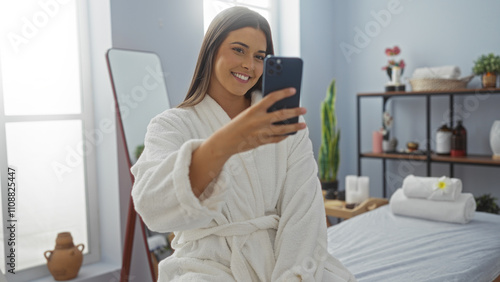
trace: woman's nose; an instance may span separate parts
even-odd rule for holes
[[[253,57],[249,56],[247,57],[243,60],[243,64],[242,65],[244,69],[245,67],[245,69],[253,71],[255,69],[255,65],[254,62]]]

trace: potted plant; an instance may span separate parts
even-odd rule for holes
[[[475,75],[482,75],[482,82],[483,88],[495,88],[496,86],[497,76],[500,72],[500,56],[496,56],[492,53],[486,55],[481,55],[474,63],[473,71]]]
[[[134,155],[136,159],[136,161],[138,160],[143,151],[145,147],[144,144],[143,144],[136,146],[135,150]]]
[[[401,75],[403,74],[405,63],[402,59],[398,61],[394,58],[400,54],[401,50],[398,46],[394,46],[394,48],[386,48],[385,53],[389,58],[388,64],[381,69],[386,71],[389,77],[390,81],[386,86],[386,92],[393,91],[405,91],[405,85],[401,81]]]
[[[336,90],[336,83],[334,78],[331,82],[328,88],[325,99],[321,104],[321,113],[322,131],[321,146],[320,146],[318,159],[319,165],[319,176],[323,190],[328,190],[326,198],[335,198],[335,194],[338,188],[338,182],[337,175],[340,161],[339,148],[340,131],[337,127],[337,122],[335,112]]]
[[[475,197],[476,205],[477,206],[476,211],[480,211],[489,213],[498,214],[500,213],[500,208],[496,203],[495,201],[497,200],[496,197],[492,197],[490,194],[486,194],[479,197]]]

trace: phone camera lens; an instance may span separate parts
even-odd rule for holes
[[[273,73],[275,72],[271,69],[267,71],[269,72],[268,73],[271,75],[275,74]]]
[[[274,66],[274,61],[272,60],[270,60],[268,64],[271,66]]]
[[[280,71],[282,67],[280,66],[282,65],[277,65],[276,68],[279,72]]]

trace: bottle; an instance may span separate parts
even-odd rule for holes
[[[448,127],[446,123],[443,123],[441,127],[437,130],[436,137],[436,154],[441,155],[450,155],[451,147],[451,142],[452,132],[450,128]]]
[[[463,127],[461,119],[457,122],[457,126],[453,129],[452,133],[451,142],[451,152],[450,152],[452,157],[457,157],[466,156],[467,152],[466,153],[467,143],[467,136],[466,129]]]

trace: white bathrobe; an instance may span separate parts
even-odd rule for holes
[[[303,130],[279,143],[266,145],[232,156],[224,165],[222,171],[209,185],[199,199],[193,195],[189,177],[189,169],[192,153],[206,138],[231,120],[216,101],[207,95],[202,102],[193,107],[169,109],[151,120],[145,140],[145,149],[138,161],[131,169],[135,179],[132,195],[136,209],[149,229],[160,232],[175,232],[175,238],[172,244],[175,250],[174,254],[161,262],[159,266],[159,281],[354,281],[352,274],[337,260],[327,253],[325,214],[320,184],[317,175],[317,168],[307,130]],[[252,96],[252,104],[261,99],[261,95],[256,93]]]

